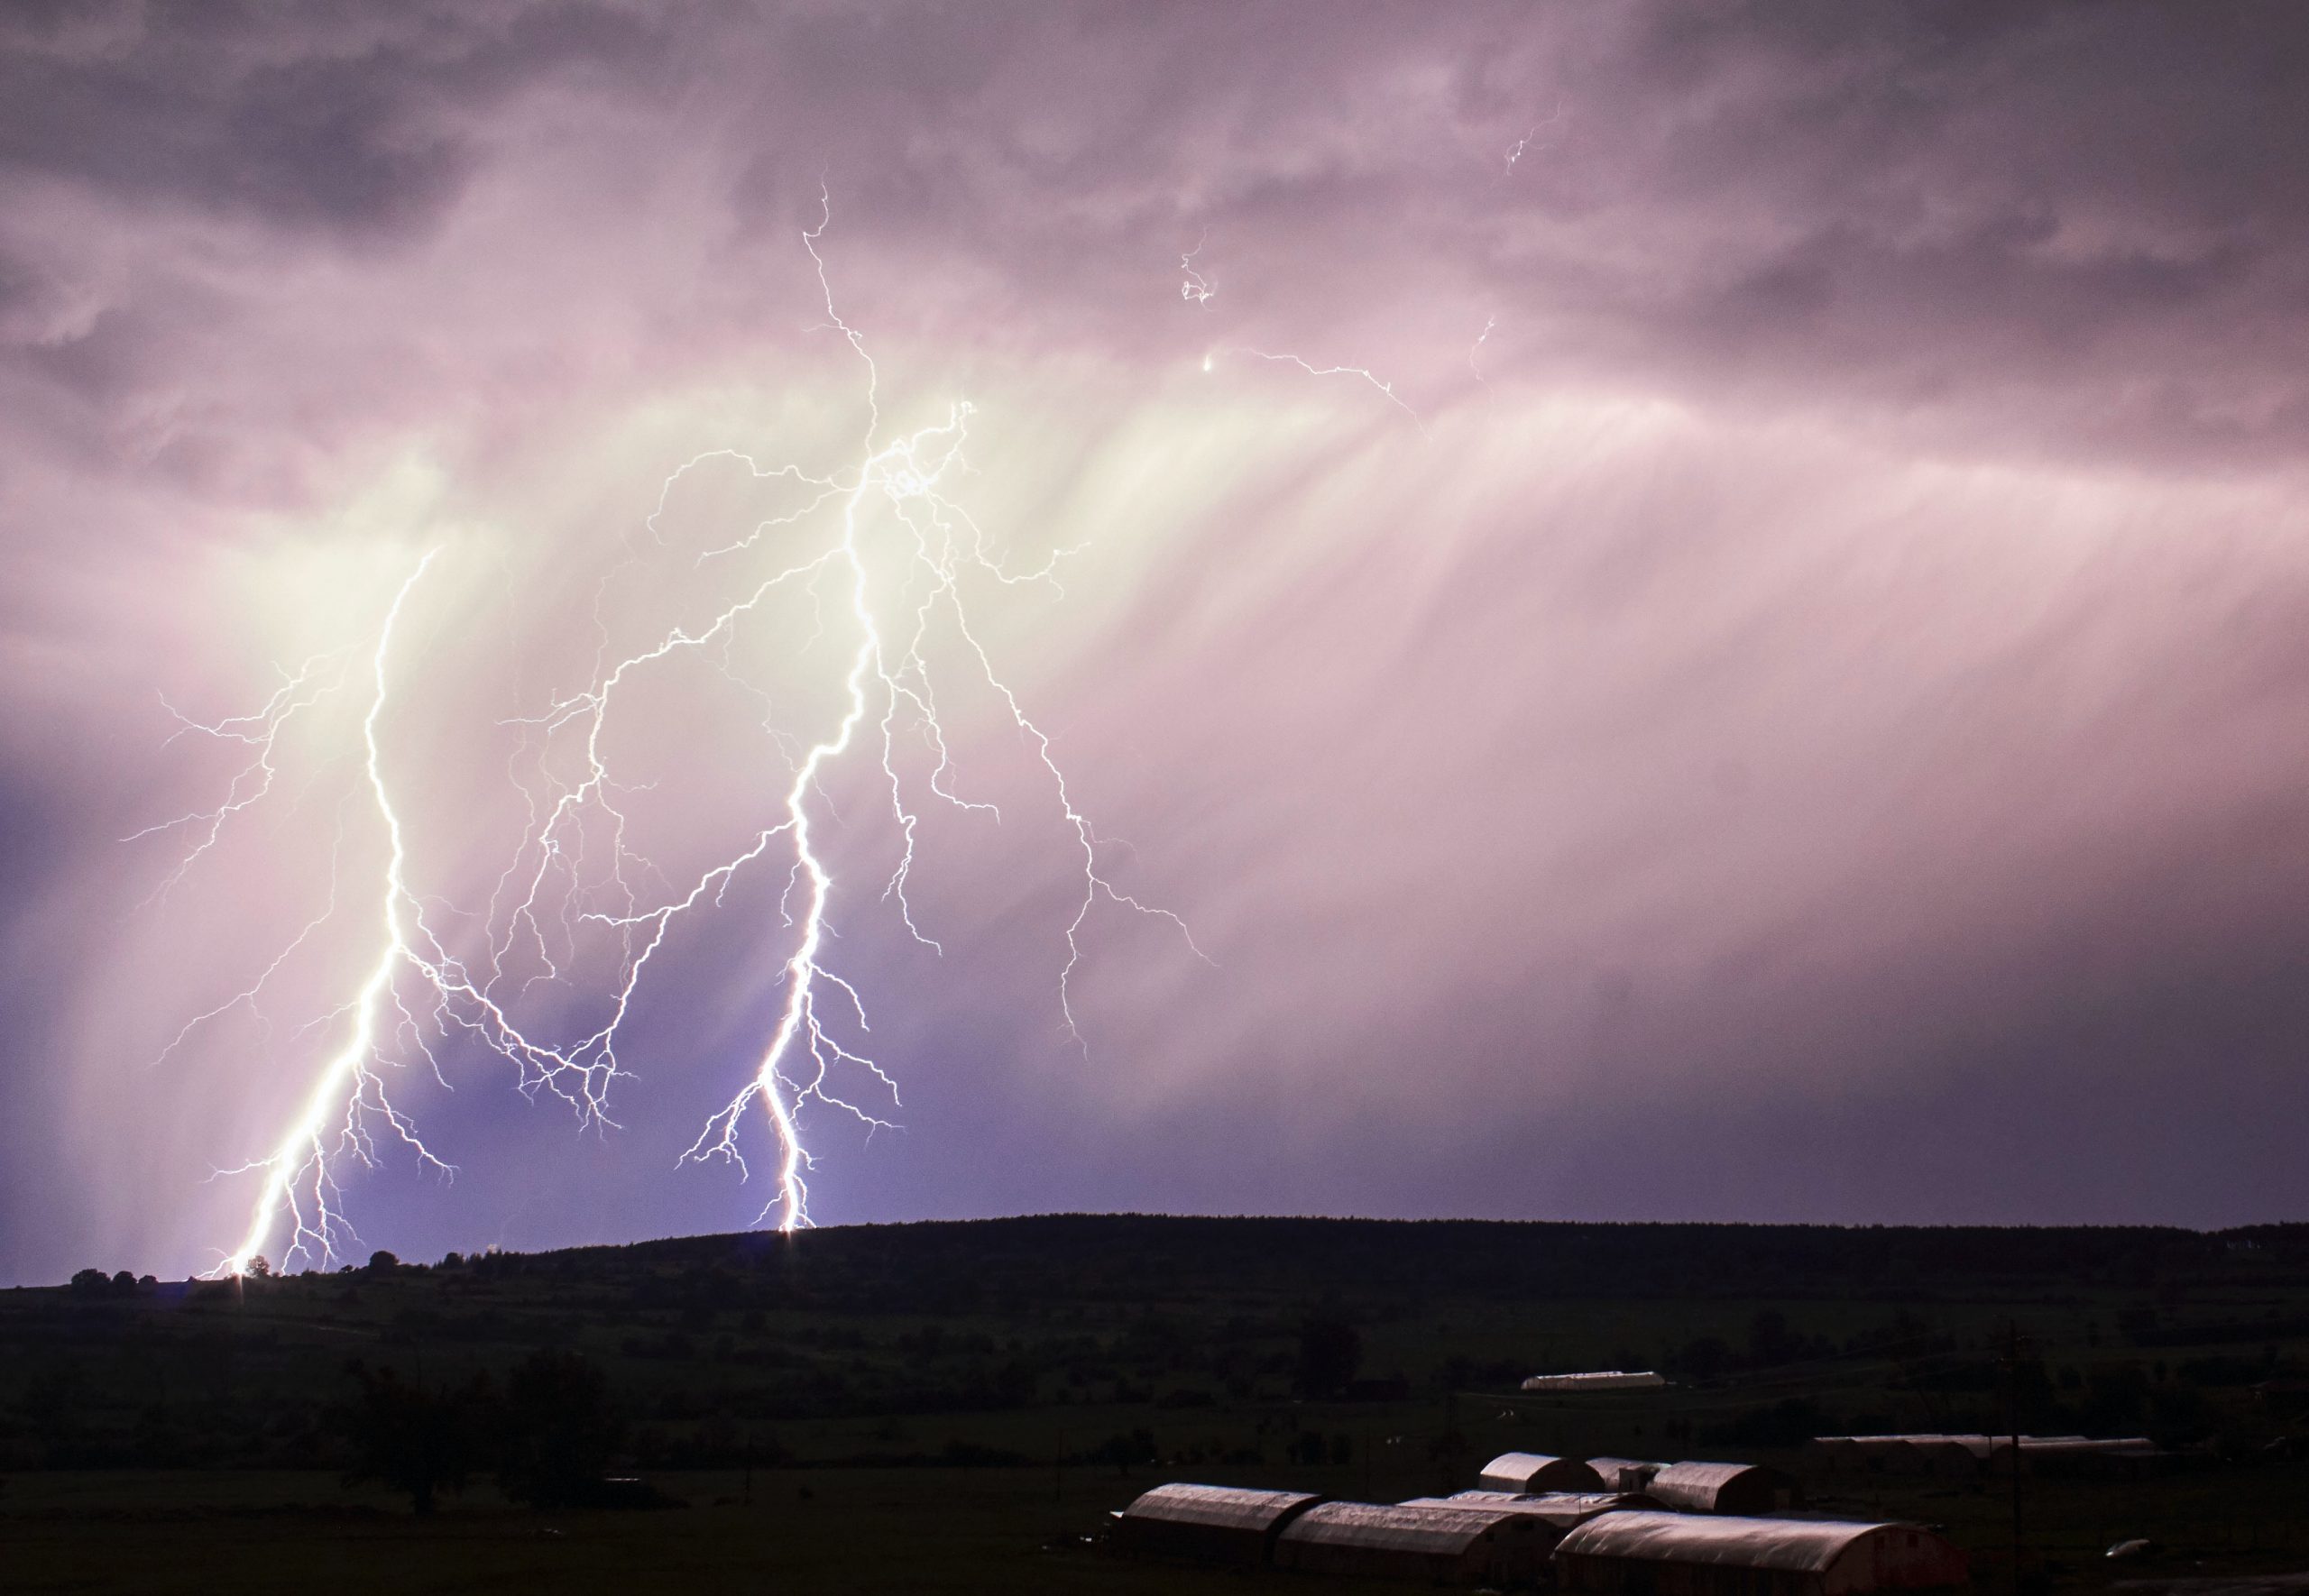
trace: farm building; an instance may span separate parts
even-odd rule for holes
[[[1864,1472],[1963,1477],[1986,1471],[2002,1472],[2012,1467],[2014,1443],[2010,1436],[1978,1434],[1911,1434],[1892,1435],[1815,1437],[1805,1447],[1807,1462],[1831,1472]],[[2019,1456],[2031,1472],[2139,1472],[2154,1469],[2155,1447],[2147,1437],[2094,1439],[2074,1435],[2043,1436],[2019,1436]]]
[[[2014,1448],[2011,1437],[1980,1434],[1913,1434],[1889,1435],[1815,1437],[1804,1447],[1807,1464],[1824,1472],[1873,1472],[1968,1478],[1984,1472],[2005,1472],[2012,1466]],[[2023,1435],[2019,1438],[2019,1454],[2025,1470],[2042,1474],[2111,1474],[2129,1476],[2157,1472],[2173,1463],[2171,1454],[2159,1453],[2147,1437],[2093,1438],[2072,1435],[2048,1436]]]
[[[1539,1582],[1554,1535],[1542,1533],[1541,1521],[1526,1515],[1467,1506],[1395,1505],[1335,1502],[1311,1507],[1290,1519],[1274,1546],[1274,1564],[1295,1571],[1355,1578],[1410,1580],[1465,1585],[1532,1585]]]
[[[1668,1384],[1663,1377],[1653,1371],[1600,1371],[1537,1375],[1525,1379],[1520,1387],[1525,1392],[1577,1392],[1657,1389]]]
[[[1664,1463],[1610,1457],[1596,1457],[1587,1460],[1589,1465],[1598,1475],[1605,1491],[1619,1492],[1643,1491],[1651,1479],[1668,1466]]]
[[[1262,1566],[1271,1561],[1274,1542],[1292,1518],[1324,1500],[1315,1495],[1182,1483],[1159,1486],[1141,1495],[1118,1516],[1113,1536],[1116,1548],[1135,1555],[1191,1559],[1243,1566]]]
[[[1963,1479],[1978,1475],[1984,1468],[1992,1447],[1981,1436],[1982,1445],[1975,1449],[1973,1437],[1950,1435],[1916,1435],[1908,1439],[1908,1459],[1916,1472],[1937,1478]]]
[[[2129,1477],[2157,1472],[2161,1464],[2173,1460],[2172,1454],[2162,1453],[2148,1437],[2092,1439],[2081,1437],[2022,1437],[2019,1451],[2022,1467],[2029,1473],[2050,1477]]]
[[[1843,1475],[1863,1472],[1868,1466],[1861,1438],[1844,1435],[1811,1437],[1802,1446],[1801,1464],[1808,1473],[1817,1475]]]
[[[1652,1478],[1647,1492],[1672,1509],[1687,1513],[1740,1514],[1770,1513],[1797,1505],[1798,1495],[1794,1480],[1779,1471],[1757,1465],[1718,1463],[1679,1463],[1660,1471]]]
[[[1603,1515],[1570,1531],[1555,1549],[1554,1568],[1559,1589],[1582,1596],[1864,1596],[1867,1592],[1947,1589],[1964,1586],[1968,1573],[1964,1553],[1936,1535],[1912,1525],[1696,1517],[1672,1513],[1623,1512]]]
[[[1603,1481],[1595,1470],[1577,1460],[1512,1451],[1494,1458],[1483,1470],[1479,1481],[1483,1488],[1513,1494],[1531,1494],[1547,1492],[1594,1492],[1603,1490]]]
[[[1513,1497],[1502,1490],[1457,1490],[1449,1497],[1440,1497],[1440,1501],[1460,1501],[1482,1509],[1509,1509],[1559,1522],[1568,1530],[1572,1525],[1582,1525],[1600,1513],[1628,1513],[1632,1510],[1659,1510],[1661,1503],[1654,1497],[1613,1490],[1551,1490],[1527,1497]]]
[[[1662,1505],[1656,1499],[1644,1495],[1626,1493],[1551,1493],[1520,1495],[1476,1490],[1457,1492],[1449,1497],[1413,1499],[1408,1505],[1438,1505],[1501,1509],[1524,1514],[1563,1531],[1601,1513],[1623,1510],[1659,1510]]]
[[[1856,1472],[1903,1474],[1921,1472],[1925,1464],[1914,1448],[1913,1437],[1906,1435],[1877,1435],[1837,1438],[1845,1455]]]

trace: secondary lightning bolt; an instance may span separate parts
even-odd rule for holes
[[[897,1099],[895,1086],[877,1063],[838,1040],[820,1009],[820,984],[839,988],[861,1032],[867,1021],[856,990],[821,963],[833,878],[814,843],[808,800],[824,769],[849,751],[880,701],[881,769],[905,842],[904,856],[884,891],[897,901],[909,932],[926,942],[904,896],[916,824],[893,762],[894,726],[902,706],[918,715],[939,757],[927,786],[936,796],[962,808],[991,808],[960,800],[943,782],[952,764],[937,718],[924,645],[934,610],[943,609],[1022,733],[1030,736],[1082,853],[1083,894],[1065,931],[1069,956],[1059,976],[1060,1004],[1069,1033],[1080,1040],[1069,985],[1081,956],[1079,933],[1101,896],[1186,929],[1178,917],[1119,891],[1099,871],[1095,834],[1072,801],[1046,736],[1026,713],[971,627],[957,581],[965,562],[1008,583],[1048,576],[1052,566],[1026,574],[1007,571],[989,556],[975,524],[938,491],[944,475],[960,465],[968,406],[957,406],[945,421],[878,448],[879,378],[861,333],[841,316],[818,244],[830,221],[830,203],[823,191],[821,222],[802,235],[817,270],[829,325],[841,333],[867,368],[869,418],[862,461],[842,501],[839,543],[823,559],[842,572],[857,639],[845,678],[846,708],[833,735],[812,747],[795,770],[780,822],[761,836],[790,839],[795,876],[804,895],[796,946],[785,967],[787,1001],[752,1076],[682,1155],[687,1160],[722,1159],[747,1169],[738,1138],[747,1112],[759,1100],[772,1124],[779,1160],[777,1190],[769,1206],[785,1231],[809,1224],[805,1172],[812,1163],[796,1123],[803,1104],[814,1097],[878,1127],[888,1124],[829,1091],[830,1077],[843,1064],[862,1068]],[[879,495],[913,536],[912,563],[928,581],[901,647],[884,637],[873,600],[875,582],[861,540],[866,508]],[[760,851],[759,848],[716,870],[731,871]],[[667,914],[696,902],[702,883]]]
[[[188,812],[139,830],[121,839],[128,843],[163,832],[189,831],[196,839],[147,901],[147,905],[168,894],[217,842],[232,817],[255,805],[269,793],[279,773],[276,759],[281,736],[299,712],[308,710],[341,684],[338,657],[320,655],[306,661],[294,674],[282,673],[283,680],[267,701],[256,711],[208,723],[191,720],[163,698],[161,702],[179,726],[162,747],[191,733],[243,745],[251,750],[247,763],[232,775],[225,798],[211,809]]]

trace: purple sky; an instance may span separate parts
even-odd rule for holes
[[[1116,888],[1182,915],[1196,940],[1102,898],[1081,927],[1070,1040],[1058,997],[1082,867],[1054,786],[953,627],[929,637],[953,791],[1002,818],[936,797],[933,746],[909,719],[894,741],[921,945],[883,890],[905,847],[878,746],[830,769],[806,802],[835,876],[825,967],[858,988],[899,1106],[851,1066],[842,1089],[899,1130],[803,1105],[820,1223],[1081,1208],[1609,1218],[2240,1223],[2309,1211],[2309,21],[2281,6],[1751,5],[586,6],[444,2],[428,6],[12,5],[0,35],[0,1281],[211,1267],[240,1240],[271,1151],[348,1036],[378,943],[388,839],[362,768],[370,656],[411,570],[377,743],[406,832],[409,902],[467,955],[510,936],[502,882],[581,754],[540,717],[826,540],[824,508],[717,555],[808,497],[778,466],[855,482],[869,424],[865,365],[830,318],[803,230],[815,226],[836,310],[874,358],[881,441],[975,407],[944,500],[1021,583],[970,567],[971,634],[1043,732]],[[417,1256],[741,1227],[777,1194],[768,1122],[745,1122],[752,1176],[676,1158],[750,1073],[783,1002],[788,854],[769,853],[674,927],[635,985],[606,1126],[588,1126],[466,1035],[391,1026],[375,1069],[454,1181],[382,1133],[374,1169],[337,1162],[359,1242]],[[556,975],[513,957],[494,989],[543,1035],[582,1033],[624,968],[581,916],[672,902],[777,821],[793,757],[838,720],[847,614],[784,590],[722,645],[649,667],[603,720],[620,812],[583,815],[546,917],[570,935]],[[326,686],[281,731],[271,784],[181,871],[206,823],[133,834],[226,803],[251,750],[179,728],[253,711],[308,660]]]

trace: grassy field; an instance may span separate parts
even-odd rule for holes
[[[2192,1455],[2176,1477],[2134,1482],[2029,1481],[2023,1504],[2028,1563],[2039,1584],[2309,1564],[2309,1473],[2270,1445],[2309,1426],[2309,1232],[1922,1232],[1681,1226],[1442,1225],[1118,1217],[834,1230],[373,1268],[213,1286],[123,1284],[0,1292],[0,1590],[198,1588],[380,1590],[733,1588],[742,1579],[796,1591],[1240,1591],[1246,1576],[1123,1564],[1089,1546],[1109,1511],[1164,1478],[1283,1486],[1383,1500],[1470,1485],[1484,1459],[1507,1449],[1795,1463],[1808,1434],[1947,1428],[2151,1435]],[[688,1504],[669,1511],[538,1511],[507,1503],[484,1477],[426,1519],[388,1491],[343,1487],[349,1358],[433,1390],[503,1372],[541,1347],[578,1353],[603,1375],[620,1427],[616,1465]],[[1818,1485],[1830,1511],[1936,1522],[1975,1554],[1984,1590],[2009,1586],[2010,1500],[2002,1485],[1882,1480]],[[1662,1367],[1670,1389],[1585,1399],[1522,1399],[1515,1381],[1539,1368]],[[2108,1564],[2107,1545],[2145,1535],[2164,1547],[2149,1564]]]
[[[257,1595],[310,1591],[317,1581],[336,1594],[540,1590],[647,1593],[754,1589],[802,1591],[1041,1592],[1223,1592],[1299,1579],[1131,1564],[1105,1555],[1082,1539],[1160,1472],[1060,1477],[1048,1469],[756,1470],[750,1489],[742,1473],[667,1472],[659,1482],[691,1507],[656,1512],[536,1513],[510,1507],[483,1491],[425,1521],[383,1493],[345,1491],[332,1473],[253,1471],[32,1472],[12,1477],[0,1499],[0,1590],[44,1592],[231,1589]],[[2309,1566],[2303,1479],[2249,1478],[2212,1472],[2150,1500],[2067,1485],[2031,1490],[2033,1555],[2049,1562],[2055,1587],[2095,1588],[2113,1578]],[[1974,1546],[1995,1548],[2006,1528],[2003,1494],[1960,1490],[1856,1498],[1833,1506],[1940,1522]],[[1360,1487],[1359,1470],[1216,1471],[1267,1483],[1282,1478],[1348,1495]],[[2159,1534],[2168,1550],[2146,1563],[2107,1564],[2097,1555],[2120,1534]],[[2001,1588],[2003,1566],[1992,1555],[1979,1564],[1982,1589]],[[1307,1586],[1347,1593],[1355,1585],[1308,1580]]]

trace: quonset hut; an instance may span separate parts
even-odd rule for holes
[[[1495,1457],[1482,1471],[1479,1482],[1486,1489],[1513,1494],[1559,1492],[1595,1493],[1604,1490],[1604,1482],[1596,1472],[1583,1462],[1548,1455],[1513,1452]]]
[[[1527,1515],[1469,1506],[1397,1505],[1334,1502],[1308,1508],[1289,1520],[1274,1545],[1275,1566],[1302,1572],[1363,1579],[1395,1579],[1463,1585],[1528,1586],[1539,1583],[1553,1536],[1541,1533],[1541,1521]]]
[[[1191,1484],[1165,1484],[1145,1492],[1120,1513],[1112,1534],[1116,1548],[1133,1555],[1188,1559],[1241,1566],[1264,1566],[1271,1561],[1274,1542],[1292,1519],[1324,1499],[1311,1494]]]
[[[1602,1515],[1568,1533],[1555,1549],[1554,1566],[1558,1588],[1578,1596],[1863,1596],[1870,1592],[1955,1589],[1964,1585],[1968,1572],[1964,1554],[1946,1539],[1913,1525],[1696,1517],[1674,1513],[1621,1512]]]
[[[1757,1465],[1719,1463],[1680,1463],[1660,1471],[1651,1481],[1647,1491],[1668,1508],[1687,1513],[1741,1515],[1776,1512],[1798,1504],[1796,1481],[1779,1471]]]
[[[1806,1459],[1833,1472],[1902,1474],[1920,1472],[1922,1465],[1909,1436],[1903,1435],[1814,1437],[1804,1448]]]
[[[1984,1470],[1986,1453],[1974,1451],[1964,1437],[1951,1435],[1920,1435],[1909,1438],[1909,1445],[1918,1473],[1942,1479],[1963,1479],[1976,1475]]]

